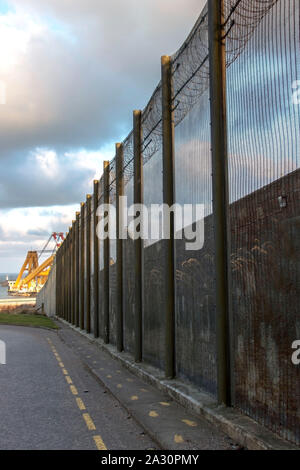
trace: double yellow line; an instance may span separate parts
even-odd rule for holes
[[[72,394],[75,395],[76,403],[80,411],[85,411],[82,415],[82,417],[89,431],[96,431],[96,427],[90,415],[86,411],[85,405],[82,399],[78,395],[78,391],[74,384],[57,351],[55,347],[50,338],[47,338],[47,340],[53,353],[56,358],[64,376]],[[93,435],[93,439],[98,450],[108,450],[104,443],[100,435]]]

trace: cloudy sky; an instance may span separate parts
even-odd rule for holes
[[[0,272],[17,272],[29,249],[40,249],[52,231],[66,231],[80,203],[91,190],[93,178],[100,178],[103,160],[113,158],[115,142],[121,141],[131,129],[132,110],[144,107],[159,79],[160,73],[160,55],[173,53],[183,42],[200,13],[205,2],[201,0],[0,0],[0,248]]]

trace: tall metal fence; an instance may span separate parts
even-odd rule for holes
[[[117,145],[115,160],[105,163],[102,179],[94,184],[94,195],[87,197],[56,257],[56,313],[71,323],[133,355],[136,361],[145,361],[165,371],[167,377],[179,377],[192,383],[214,396],[218,401],[235,407],[288,440],[300,445],[300,368],[292,363],[292,343],[300,337],[300,106],[293,98],[294,88],[300,78],[299,18],[299,0],[211,0],[202,12],[187,40],[173,56],[162,58],[162,78],[145,109],[134,112],[133,129],[122,144]],[[96,232],[98,218],[96,211],[99,204],[110,202],[118,207],[120,195],[127,195],[128,203],[161,204],[204,204],[204,226],[204,245],[201,250],[187,251],[185,238],[179,239],[174,229],[170,240],[97,239]],[[118,235],[120,221],[118,217],[114,222]]]

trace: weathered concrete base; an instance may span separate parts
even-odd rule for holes
[[[144,363],[135,363],[131,355],[125,352],[119,353],[115,347],[111,345],[107,345],[100,339],[96,339],[92,336],[68,323],[60,318],[56,317],[58,321],[62,322],[80,334],[84,336],[91,342],[95,344],[101,349],[107,352],[133,373],[142,379],[165,393],[192,412],[203,417],[211,423],[216,426],[232,439],[243,447],[250,450],[300,450],[298,447],[280,438],[250,418],[242,414],[237,410],[233,408],[220,407],[211,396],[201,391],[192,385],[185,383],[180,380],[165,380],[162,371]]]

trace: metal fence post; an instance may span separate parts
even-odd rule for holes
[[[87,194],[86,209],[86,329],[87,333],[91,333],[91,200],[92,196]]]
[[[175,202],[175,175],[174,152],[174,123],[172,107],[172,81],[171,58],[168,56],[162,56],[161,61],[162,91],[162,122],[163,144],[163,201],[170,209]],[[175,272],[175,266],[174,215],[172,211],[170,214],[170,239],[164,240],[165,246],[165,259],[166,265],[165,288],[166,301],[165,322],[165,373],[167,378],[173,378],[176,372],[175,369],[175,285],[176,281]]]
[[[212,156],[213,192],[214,227],[215,233],[216,284],[216,312],[217,342],[217,367],[218,389],[218,400],[220,404],[230,405],[231,401],[230,382],[230,346],[228,272],[229,265],[228,258],[228,199],[227,150],[226,103],[226,60],[224,22],[224,1],[220,0],[208,1],[209,47],[210,88],[211,128]]]
[[[72,315],[71,317],[72,321],[72,325],[75,325],[75,318],[76,298],[76,222],[74,219],[72,222]]]
[[[80,224],[81,222],[80,231],[80,323],[80,329],[84,331],[84,312],[85,308],[84,295],[84,283],[85,261],[84,238],[84,230],[85,222],[84,224],[85,210],[85,204],[81,202]]]
[[[135,320],[135,361],[138,362],[142,361],[142,324],[143,310],[142,312],[143,304],[143,280],[142,257],[143,241],[141,237],[134,240],[135,264],[135,304],[134,308]],[[140,109],[133,111],[133,136],[134,158],[134,204],[143,204],[143,176],[142,153],[142,136],[141,113]]]
[[[94,337],[97,338],[99,337],[99,242],[97,234],[97,224],[98,218],[96,214],[97,212],[99,196],[99,181],[94,179],[94,190],[93,194],[94,202],[93,232],[93,247],[94,261],[93,259],[94,267],[94,276],[93,280],[94,286]]]
[[[66,306],[65,313],[65,320],[68,321],[69,315],[69,237],[70,235],[68,231],[66,238],[66,254],[65,252],[66,260],[66,264],[65,268],[66,272],[66,283],[65,302]]]
[[[66,321],[67,315],[67,238],[68,234],[66,232],[66,235],[65,240],[63,245],[64,247],[64,274],[63,283],[64,289],[63,308],[63,317]]]
[[[109,236],[108,234],[104,241],[104,280],[103,284],[104,288],[104,297],[103,301],[104,311],[104,343],[107,344],[109,343],[109,278],[110,256],[110,243]],[[109,173],[110,169],[109,165],[109,161],[104,161],[103,167],[104,179],[104,204],[109,204],[110,197],[109,194]],[[110,220],[106,228],[108,232]]]
[[[65,244],[65,240],[64,240],[61,246],[61,271],[62,269],[61,278],[61,317],[64,318],[64,299],[65,295],[64,282],[65,277],[64,266],[64,256]]]
[[[117,326],[117,348],[119,352],[123,351],[123,241],[122,237],[123,215],[122,204],[120,204],[120,197],[124,197],[124,159],[123,144],[117,142],[116,147],[116,225],[117,247],[117,271],[116,275],[117,279],[116,281],[117,287],[117,310],[116,314],[117,318],[116,320]]]
[[[71,323],[72,313],[72,242],[72,226],[70,226],[69,229],[69,237],[68,258],[68,268],[69,272],[68,289],[68,322]]]
[[[59,252],[59,248],[56,253],[55,259],[56,269],[56,303],[55,312],[57,316],[60,316],[59,311],[59,259],[60,255]]]
[[[75,289],[75,323],[76,327],[79,327],[79,315],[80,307],[79,303],[80,281],[80,266],[79,261],[80,251],[79,240],[80,242],[79,231],[79,222],[80,212],[76,212],[75,234]]]
[[[68,256],[68,322],[71,323],[72,302],[72,255],[71,257],[72,249],[72,228],[70,225],[69,229],[69,233]]]

